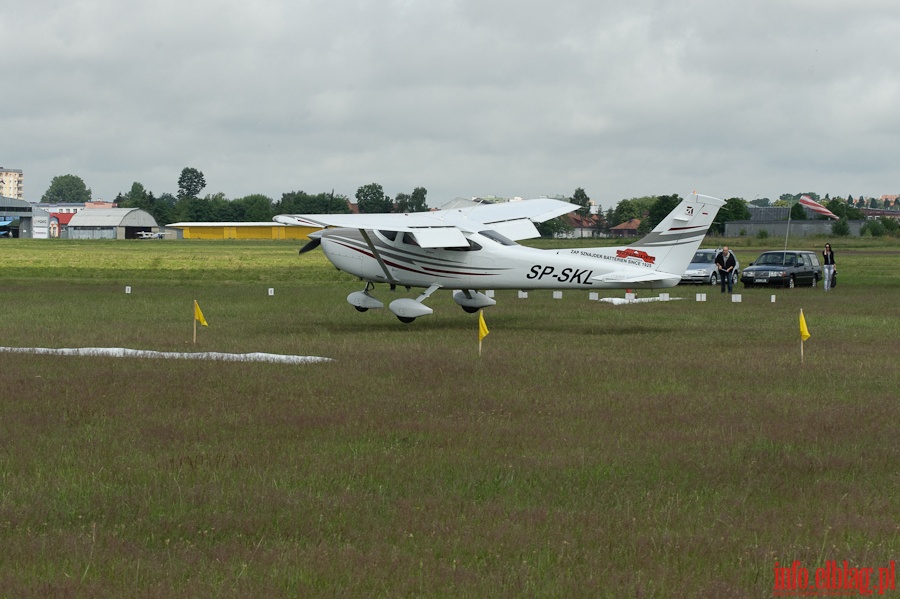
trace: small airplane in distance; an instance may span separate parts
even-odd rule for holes
[[[145,231],[140,231],[136,234],[139,236],[139,239],[164,239],[166,235],[170,235],[170,232],[160,231],[161,232]]]
[[[423,303],[438,289],[454,290],[453,299],[469,314],[497,303],[478,289],[656,289],[676,286],[724,201],[694,193],[674,208],[647,236],[625,246],[543,250],[519,245],[518,240],[540,237],[535,224],[575,211],[579,206],[558,200],[540,199],[452,208],[431,212],[400,214],[334,214],[278,215],[272,220],[284,224],[323,228],[309,235],[311,241],[300,250],[301,254],[320,246],[334,266],[365,281],[365,289],[351,293],[346,300],[360,312],[383,307],[383,303],[371,294],[377,282],[387,284],[393,291],[397,286],[426,289],[416,298],[398,298],[389,304],[390,311],[406,324],[434,311]]]

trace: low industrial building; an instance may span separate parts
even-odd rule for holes
[[[308,239],[308,234],[320,229],[316,228],[288,225],[272,222],[182,222],[167,225],[166,228],[182,231],[180,237],[187,239],[206,239],[221,240],[225,239],[252,240]]]
[[[49,213],[24,200],[4,196],[0,196],[0,236],[28,238],[48,238],[49,232]]]

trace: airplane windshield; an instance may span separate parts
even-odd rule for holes
[[[499,233],[495,231],[491,230],[484,230],[479,232],[479,234],[505,246],[513,246],[518,245],[515,241],[511,240]]]

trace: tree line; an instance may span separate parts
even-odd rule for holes
[[[157,196],[136,181],[128,192],[118,194],[114,200],[119,207],[144,209],[161,224],[180,222],[268,222],[277,214],[299,214],[350,213],[350,198],[332,191],[312,194],[302,191],[286,192],[276,201],[260,193],[228,200],[223,193],[200,195],[207,185],[203,173],[196,168],[185,167],[179,176],[177,194],[163,193]],[[575,214],[582,218],[582,222],[602,233],[632,219],[640,219],[638,234],[648,234],[682,199],[677,195],[646,196],[620,200],[615,207],[592,215],[590,199],[583,188],[578,187],[571,196],[556,198],[578,205]],[[837,234],[850,229],[845,221],[865,219],[861,208],[881,207],[873,204],[876,200],[860,198],[820,197],[815,191],[796,194],[782,194],[774,203],[768,198],[759,198],[749,201],[735,197],[726,200],[710,230],[714,234],[724,234],[725,222],[751,219],[748,205],[765,206],[791,206],[791,220],[807,219],[807,212],[796,202],[803,194],[822,204],[842,220],[835,224]],[[429,210],[426,202],[427,190],[418,186],[410,193],[397,193],[393,199],[386,194],[379,183],[370,183],[359,187],[354,195],[360,213],[420,212]],[[80,177],[71,174],[55,177],[40,201],[50,203],[69,202],[82,203],[91,201],[91,191]],[[550,237],[573,230],[569,218],[565,216],[537,225],[542,236]]]
[[[244,197],[229,199],[222,193],[200,195],[206,185],[205,176],[197,168],[185,167],[179,176],[177,194],[163,193],[157,196],[138,182],[134,182],[128,192],[118,194],[113,201],[121,208],[139,208],[150,213],[160,225],[181,222],[270,222],[275,215],[289,213],[350,213],[350,201],[346,196],[332,192],[308,193],[304,191],[283,192],[281,199],[276,201],[264,194],[252,194]],[[387,195],[380,184],[372,183],[358,187],[355,197],[358,210],[363,213],[412,212],[427,211],[427,189],[418,186],[410,193],[399,193],[393,198]],[[91,191],[80,177],[70,174],[55,177],[41,199],[42,203],[85,203],[91,201]]]

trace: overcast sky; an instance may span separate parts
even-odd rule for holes
[[[206,193],[222,192],[230,199],[261,192],[276,201],[286,191],[331,192],[353,196],[360,185],[376,182],[391,196],[425,186],[432,207],[458,197],[571,195],[579,186],[606,209],[624,198],[698,191],[720,197],[776,197],[785,192],[878,196],[900,192],[900,4],[894,0],[757,0],[753,2],[613,0],[355,0],[164,0],[125,2],[120,0],[22,1],[0,19],[3,83],[0,98],[0,166],[24,170],[26,200],[38,201],[55,175],[80,175],[97,199],[111,200],[137,181],[156,194],[177,192],[179,172],[189,165],[205,173]]]

